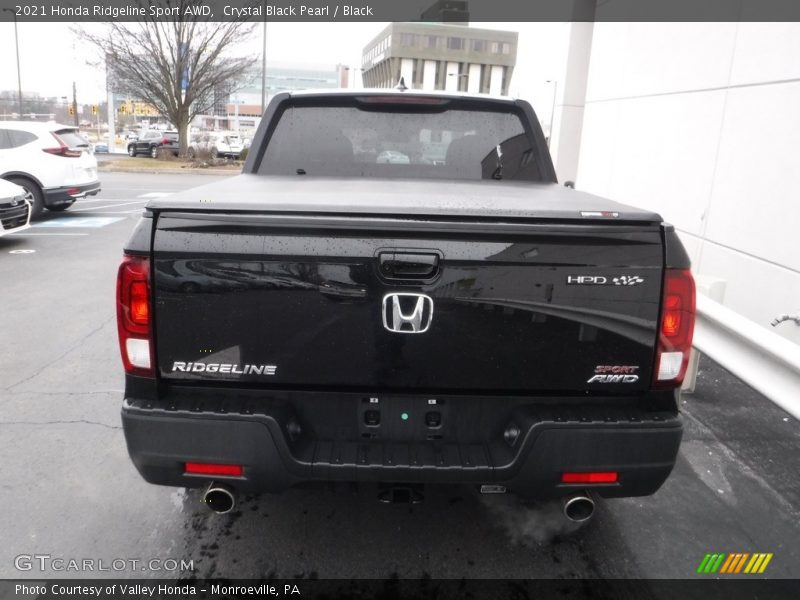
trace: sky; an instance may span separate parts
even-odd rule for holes
[[[37,92],[43,96],[72,96],[72,82],[76,83],[79,104],[94,103],[105,99],[104,69],[86,63],[98,60],[96,54],[73,34],[70,23],[18,23],[22,89],[24,93]],[[336,64],[359,65],[362,48],[385,27],[388,23],[296,23],[274,22],[267,25],[267,61],[285,66],[332,67]],[[554,87],[546,81],[562,80],[565,68],[569,23],[472,23],[473,27],[516,31],[520,33],[517,63],[510,87],[510,94],[530,101],[543,121],[549,121]],[[13,22],[3,22],[0,28],[0,90],[17,90],[17,83]],[[260,24],[253,38],[244,49],[260,57],[263,43]],[[83,27],[98,27],[94,23]]]

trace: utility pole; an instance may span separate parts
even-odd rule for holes
[[[108,147],[109,153],[113,153],[116,149],[115,144],[116,140],[115,113],[115,109],[113,89],[112,79],[110,76],[111,68],[110,64],[112,59],[112,54],[106,54],[105,59],[105,66],[107,101],[108,142]]]
[[[261,109],[262,115],[266,105],[266,45],[267,25],[266,18],[263,23],[263,38],[262,61],[262,88]]]
[[[16,54],[16,61],[18,81],[18,101],[19,119],[22,120],[23,108],[21,84],[21,77],[19,53],[18,34],[16,13],[13,9],[7,8],[3,8],[2,11],[11,13],[13,17],[14,21],[15,46]]]
[[[547,83],[553,83],[553,95],[551,111],[550,116],[550,132],[547,139],[547,145],[548,149],[550,148],[555,126],[554,120],[557,91],[558,81],[556,80],[546,80]]]
[[[72,105],[73,103],[74,120],[75,127],[79,126],[79,120],[77,103],[76,86],[75,80],[73,82],[73,98]]]

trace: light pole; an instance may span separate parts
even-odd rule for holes
[[[557,89],[558,84],[557,80],[546,80],[547,83],[553,83],[553,95],[551,111],[550,122],[550,130],[547,141],[547,146],[549,150],[551,142],[553,136],[554,126],[554,115],[556,99]]]
[[[2,11],[11,13],[13,17],[14,21],[15,44],[16,54],[16,61],[18,80],[18,100],[19,118],[22,119],[23,111],[21,84],[20,61],[19,56],[18,35],[16,13],[13,9],[7,8],[3,8]]]
[[[263,38],[262,61],[262,78],[261,111],[263,115],[266,104],[266,48],[267,26],[267,22],[265,17],[263,24]],[[264,13],[266,13],[266,0],[263,2],[264,8]]]

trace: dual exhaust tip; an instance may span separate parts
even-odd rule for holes
[[[568,497],[564,500],[563,511],[564,516],[569,520],[576,523],[585,523],[593,516],[595,508],[595,503],[588,492],[581,492]]]
[[[203,494],[203,502],[214,512],[218,514],[225,514],[231,512],[234,508],[236,504],[236,491],[231,487],[222,483],[212,482]]]

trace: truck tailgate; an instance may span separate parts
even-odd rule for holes
[[[442,391],[499,394],[558,392],[636,393],[648,388],[652,375],[664,257],[661,225],[647,222],[549,221],[430,217],[354,216],[166,210],[158,212],[153,244],[156,358],[160,378],[180,382],[216,382],[228,385],[321,389]]]

